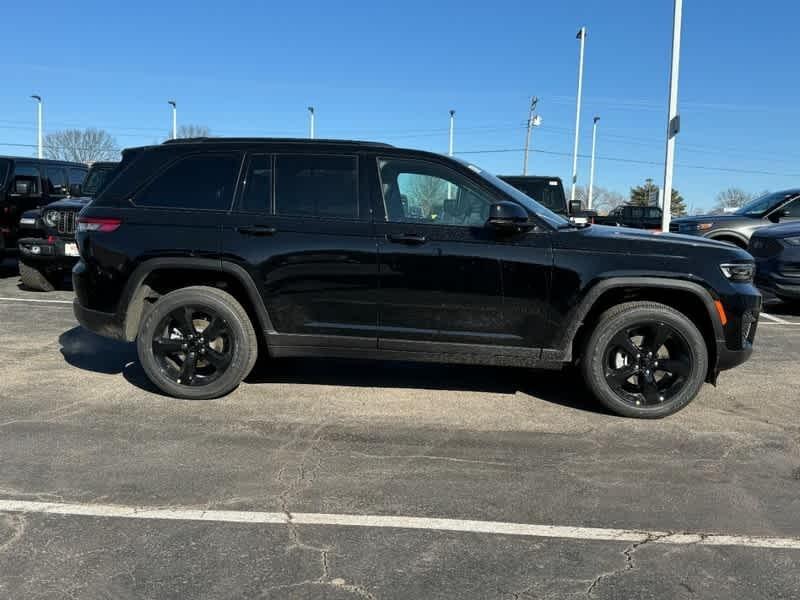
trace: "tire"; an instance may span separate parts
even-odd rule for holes
[[[254,367],[258,352],[258,341],[251,321],[246,311],[233,296],[216,288],[201,286],[192,286],[171,292],[159,299],[145,316],[140,326],[137,338],[137,351],[142,366],[150,381],[163,392],[174,397],[196,400],[217,398],[233,391]],[[220,334],[209,341],[203,334],[211,327]],[[198,330],[197,319],[207,320],[206,326]]]
[[[27,288],[34,291],[49,292],[54,291],[56,287],[53,278],[48,276],[43,272],[20,261],[19,264],[19,272],[22,284]]]
[[[708,367],[708,350],[702,334],[688,317],[674,309],[660,303],[639,301],[621,304],[606,311],[599,318],[585,345],[581,363],[582,375],[587,386],[604,406],[617,415],[638,418],[662,418],[681,410],[696,397],[706,378]]]

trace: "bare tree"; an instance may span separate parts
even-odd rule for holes
[[[738,188],[731,187],[719,193],[716,197],[716,203],[714,209],[717,212],[723,212],[728,208],[739,208],[754,198],[755,196]]]
[[[120,152],[115,139],[105,130],[90,128],[85,130],[75,129],[64,130],[46,134],[43,143],[46,158],[88,163],[107,160],[118,160]]]
[[[207,126],[194,124],[187,124],[185,125],[180,125],[177,129],[177,138],[187,138],[210,137],[210,130]],[[170,130],[167,137],[171,139],[172,134]]]
[[[408,206],[411,211],[417,210],[421,212],[421,216],[428,218],[431,214],[440,212],[447,194],[447,185],[444,180],[430,176],[417,175],[411,180],[408,191]]]
[[[626,200],[622,194],[596,185],[593,189],[593,196],[592,209],[601,212],[608,212],[620,205],[624,204]],[[584,186],[576,186],[576,199],[580,200],[584,208],[588,208],[588,189]]]

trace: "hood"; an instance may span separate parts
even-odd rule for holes
[[[800,236],[800,222],[792,222],[783,224],[764,227],[757,230],[752,237],[776,239],[787,237],[793,237]]]
[[[51,209],[56,209],[60,210],[67,209],[74,209],[79,210],[86,206],[93,199],[90,197],[71,197],[73,198],[68,198],[51,203],[40,209],[43,211]]]
[[[720,255],[726,255],[732,260],[753,260],[748,253],[730,244],[703,237],[670,233],[655,232],[648,230],[597,225],[582,229],[570,231],[568,235],[556,237],[556,246],[575,250],[634,255],[638,254],[661,255],[668,257],[687,257],[696,255],[698,251],[706,250],[715,252]]]

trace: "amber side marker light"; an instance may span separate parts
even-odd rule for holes
[[[725,311],[724,307],[721,301],[717,300],[716,299],[715,304],[721,323],[723,326],[727,325],[728,320]]]

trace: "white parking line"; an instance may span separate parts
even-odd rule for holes
[[[786,537],[769,537],[707,533],[656,531],[526,524],[520,523],[400,516],[268,512],[250,511],[208,510],[173,507],[165,508],[107,504],[57,503],[5,499],[0,501],[0,512],[48,514],[52,515],[157,520],[197,521],[227,523],[334,526],[447,531],[546,538],[638,543],[647,542],[676,545],[732,546],[773,549],[800,550],[800,538]]]
[[[780,324],[791,325],[792,323],[781,318],[773,315],[762,312],[761,317],[765,318],[772,322]]]
[[[63,304],[67,304],[72,305],[74,301],[68,300],[57,300],[47,299],[25,298],[20,298],[0,297],[0,301],[11,302],[21,302],[40,303]]]

